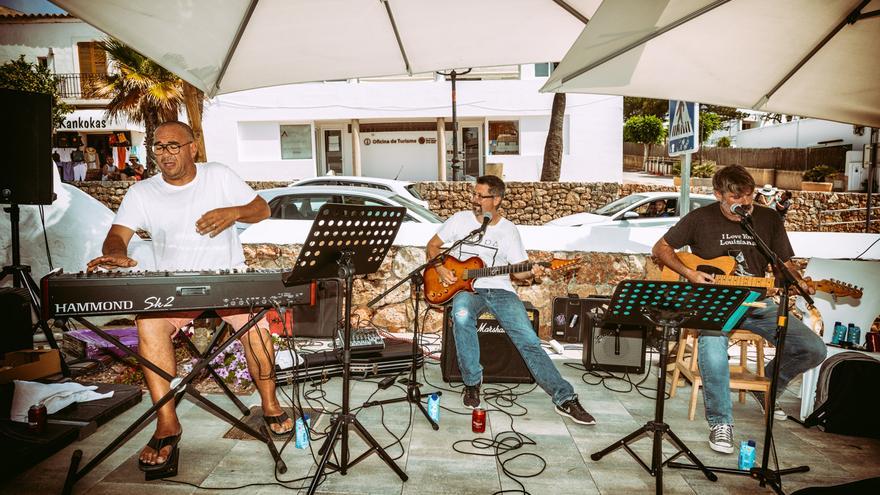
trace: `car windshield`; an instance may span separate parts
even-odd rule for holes
[[[406,186],[405,185],[406,190],[414,197],[417,199],[421,200],[425,199],[420,195],[418,188],[416,184],[410,184]]]
[[[647,196],[639,195],[630,195],[614,201],[599,208],[591,213],[607,216],[612,216],[625,209],[645,199]]]
[[[419,204],[415,203],[408,199],[398,195],[392,195],[390,198],[404,206],[410,211],[418,214],[433,223],[442,223],[442,219],[428,209]]]

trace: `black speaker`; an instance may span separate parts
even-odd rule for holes
[[[477,332],[480,349],[480,363],[483,368],[483,383],[534,383],[535,381],[521,356],[509,337],[492,314],[484,313],[477,318]],[[443,380],[447,382],[462,382],[462,376],[458,365],[451,313],[452,305],[446,306],[445,311],[441,358],[441,368]],[[539,326],[539,311],[530,304],[526,302],[526,311],[537,336]]]
[[[50,95],[4,89],[0,89],[0,107],[3,113],[0,123],[0,133],[7,144],[3,159],[0,162],[0,204],[23,204],[50,205],[53,201],[53,183],[51,150],[52,126],[52,99]]]
[[[0,354],[23,349],[33,349],[33,329],[31,319],[31,310],[29,294],[26,289],[5,287],[0,289],[0,315],[3,315],[4,323],[0,337]]]
[[[588,371],[597,370],[613,372],[643,373],[645,365],[646,341],[647,335],[650,328],[646,326],[634,325],[604,324],[603,320],[605,312],[610,302],[609,298],[591,297],[582,300],[584,324],[582,363]]]
[[[292,317],[293,333],[295,337],[332,338],[337,337],[337,329],[342,318],[343,284],[342,279],[326,279],[317,282],[315,305],[298,305],[292,306]]]
[[[553,315],[551,327],[552,338],[560,342],[573,343],[578,343],[582,342],[583,329],[585,325],[584,320],[589,316],[584,314],[587,309],[586,300],[580,298],[575,294],[570,294],[566,297],[558,297],[554,298],[552,307]]]

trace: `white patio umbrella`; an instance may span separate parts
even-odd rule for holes
[[[684,100],[780,113],[813,117],[880,128],[880,64],[876,63],[880,39],[880,0],[614,0],[604,1],[541,91],[578,92]]]
[[[50,0],[73,15],[129,45],[203,91],[207,96],[282,84],[363,77],[409,74],[449,69],[560,61],[597,7],[601,0],[188,0]]]
[[[546,92],[609,94],[682,100],[811,117],[874,127],[873,143],[880,123],[880,66],[877,62],[877,51],[880,46],[880,0],[605,0],[542,89]],[[870,226],[873,182],[869,180],[866,229]],[[873,177],[878,159],[874,152],[868,177]]]

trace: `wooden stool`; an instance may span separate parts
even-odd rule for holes
[[[739,389],[739,402],[745,402],[746,391],[763,391],[765,398],[764,411],[773,411],[767,404],[771,380],[764,376],[764,339],[758,335],[746,330],[738,329],[730,332],[728,336],[730,343],[740,346],[740,357],[739,364],[730,365],[730,389]],[[692,329],[682,328],[680,334],[670,390],[670,398],[675,396],[679,377],[682,376],[692,384],[692,388],[689,406],[688,419],[693,421],[695,414],[698,392],[702,384],[698,363],[698,332]],[[757,372],[752,372],[747,369],[748,346],[754,344],[757,350]],[[686,357],[689,349],[691,354]]]

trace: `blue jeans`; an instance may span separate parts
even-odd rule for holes
[[[541,346],[540,340],[535,333],[522,302],[515,293],[501,289],[477,289],[475,293],[462,291],[453,298],[452,313],[458,362],[464,384],[470,386],[481,384],[483,369],[479,361],[480,351],[476,325],[478,316],[488,309],[494,315],[517,349],[538,385],[549,394],[557,406],[577,397],[571,384],[564,379]]]
[[[711,427],[718,424],[733,424],[731,393],[729,386],[730,376],[728,360],[728,339],[726,335],[716,336],[707,335],[699,338],[699,350],[698,361],[703,383],[704,402],[707,421]],[[781,368],[780,369],[777,395],[781,394],[792,379],[798,375],[822,363],[826,355],[826,346],[820,337],[814,333],[798,318],[789,317]],[[749,330],[776,345],[776,321],[778,305],[768,299],[766,308],[754,308],[735,328]],[[776,362],[776,357],[765,365],[765,376],[772,378]]]

